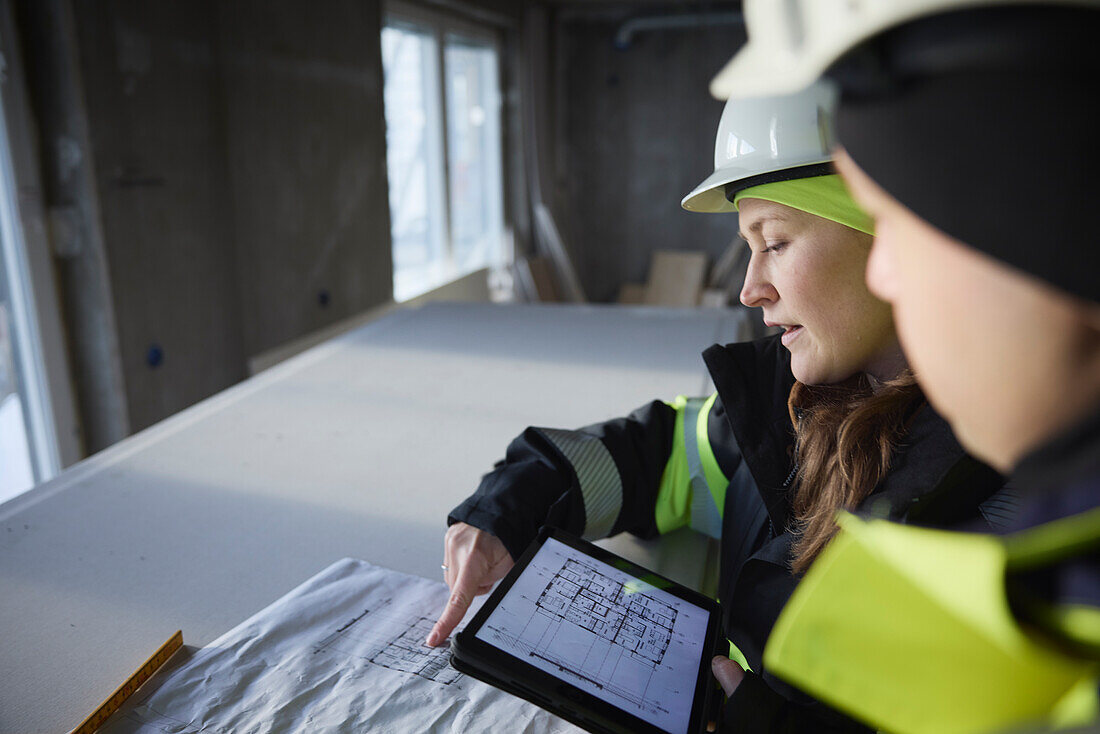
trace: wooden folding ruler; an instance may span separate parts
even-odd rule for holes
[[[69,734],[92,734],[144,683],[183,645],[182,632],[178,630],[88,717]]]

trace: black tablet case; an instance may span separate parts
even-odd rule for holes
[[[524,680],[523,674],[513,670],[501,669],[470,650],[476,632],[507,593],[548,538],[552,537],[601,561],[616,559],[630,568],[633,575],[659,579],[678,591],[677,596],[710,612],[708,634],[711,639],[704,642],[704,651],[711,650],[720,655],[725,652],[718,647],[718,633],[720,616],[716,602],[698,593],[556,528],[544,527],[540,534],[494,591],[465,629],[453,637],[451,643],[451,664],[457,670],[526,700],[586,730],[600,734],[634,734],[640,731],[661,732],[658,728],[625,712],[619,720],[601,714],[598,708],[611,709],[616,707],[604,701],[593,707],[589,702],[590,695],[562,680],[556,680],[548,686]],[[702,675],[708,677],[703,711],[707,715],[722,696],[713,679],[709,679],[709,667],[704,663],[711,658],[705,653],[701,663]],[[698,732],[704,731],[709,716],[704,715],[698,723]],[[500,656],[516,659],[505,652],[499,651]],[[543,671],[536,671],[543,676],[551,677]],[[490,672],[489,667],[499,668]]]

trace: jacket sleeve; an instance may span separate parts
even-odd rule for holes
[[[721,484],[726,478],[721,463],[729,460],[722,446],[729,432],[720,401],[714,396],[708,399],[679,398],[669,403],[654,400],[628,416],[574,430],[529,427],[509,445],[504,459],[483,478],[475,493],[450,513],[447,523],[464,522],[498,536],[514,559],[520,555],[545,524],[555,525],[591,540],[626,531],[645,538],[691,523],[691,476],[709,471],[710,481]],[[694,453],[689,459],[686,451],[694,436]]]

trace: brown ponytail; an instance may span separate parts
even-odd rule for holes
[[[912,373],[907,370],[873,391],[871,379],[863,373],[843,383],[831,385],[810,385],[796,383],[789,396],[788,407],[795,430],[798,467],[792,493],[794,528],[799,536],[792,549],[792,568],[797,573],[804,572],[837,531],[834,516],[839,509],[854,509],[870,494],[888,471],[893,450],[905,432],[908,422],[925,399]]]

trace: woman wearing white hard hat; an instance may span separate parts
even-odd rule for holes
[[[1100,660],[1100,258],[1093,207],[1100,194],[1100,143],[1093,108],[1100,81],[1100,2],[905,2],[849,4],[817,0],[800,4],[799,27],[812,29],[798,51],[768,52],[799,14],[778,12],[774,2],[747,3],[750,43],[713,84],[717,91],[751,91],[766,74],[771,86],[794,88],[827,69],[843,90],[838,119],[841,170],[857,198],[876,218],[878,232],[867,276],[871,290],[892,303],[899,332],[921,384],[967,447],[1007,473],[1023,497],[1015,531],[1003,537],[920,531],[847,516],[842,533],[812,568],[777,624],[764,659],[776,673],[872,725],[902,733],[1046,730],[1097,721]],[[825,34],[809,17],[834,11],[846,18],[839,33]]]
[[[740,299],[783,333],[759,341],[710,347],[703,356],[717,392],[708,398],[655,401],[624,417],[576,430],[527,428],[472,496],[450,514],[443,564],[453,598],[427,640],[440,645],[461,619],[473,597],[502,577],[546,523],[595,539],[625,531],[647,538],[687,525],[722,541],[719,591],[732,658],[718,663],[717,675],[747,677],[739,695],[726,704],[725,718],[748,732],[778,708],[792,705],[820,731],[864,729],[770,677],[761,660],[764,642],[802,572],[836,532],[831,518],[838,508],[865,508],[892,519],[938,524],[983,520],[981,506],[1002,486],[999,474],[965,454],[942,419],[928,407],[907,369],[886,304],[870,294],[862,280],[872,237],[869,218],[854,202],[830,166],[834,94],[824,85],[793,96],[726,106],[719,128],[713,175],[683,200],[689,211],[738,212],[741,233],[752,253]]]

